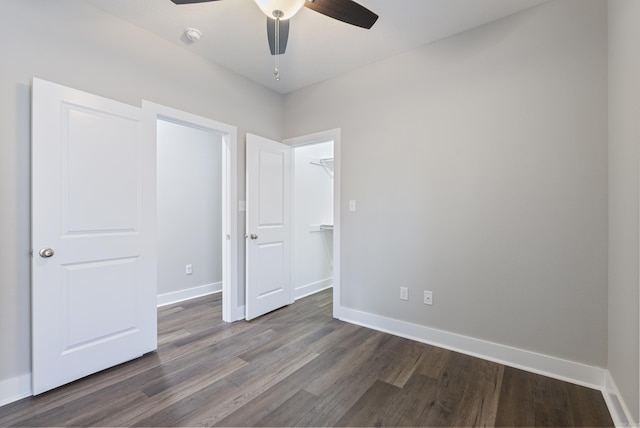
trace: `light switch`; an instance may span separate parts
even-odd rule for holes
[[[349,211],[354,212],[356,211],[356,201],[354,200],[349,200]]]
[[[238,208],[240,212],[246,212],[246,201],[241,201],[243,200],[239,201],[239,208]]]

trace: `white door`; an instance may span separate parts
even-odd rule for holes
[[[251,134],[247,134],[246,161],[247,174],[246,253],[246,319],[250,320],[286,305],[292,303],[292,295],[290,275],[290,223],[291,199],[291,151],[289,146]]]
[[[138,108],[34,78],[33,87],[32,135],[32,347],[33,394],[37,394],[150,352],[157,347],[155,219],[156,214],[155,177],[155,118]]]

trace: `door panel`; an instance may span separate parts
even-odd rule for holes
[[[259,202],[257,207],[258,211],[258,222],[257,227],[261,229],[277,227],[282,228],[284,220],[284,177],[285,153],[281,152],[272,152],[267,149],[261,148],[258,154],[258,169],[259,175],[258,188]]]
[[[258,288],[256,294],[259,300],[264,298],[272,294],[284,291],[285,283],[282,262],[284,255],[283,242],[268,242],[270,243],[256,244],[257,248],[257,264],[256,269],[260,274]]]
[[[32,264],[32,346],[33,392],[37,394],[139,356],[156,348],[157,341],[155,220],[156,214],[155,185],[155,119],[138,108],[34,78],[33,88],[32,149],[32,242],[34,253]],[[44,248],[51,248],[54,252],[48,257],[38,254]]]
[[[124,258],[126,259],[74,264],[63,266],[63,293],[67,296],[63,303],[63,325],[64,339],[63,352],[67,352],[82,346],[118,335],[129,334],[136,331],[136,267],[137,258]],[[112,312],[113,308],[117,308],[118,312],[116,317]]]
[[[247,246],[246,319],[252,319],[283,306],[292,303],[292,296],[290,276],[290,236],[291,152],[289,146],[254,135],[247,134]]]
[[[63,105],[63,162],[64,220],[68,233],[103,233],[129,231],[134,232],[140,222],[138,204],[141,199],[140,186],[132,186],[128,183],[139,183],[138,168],[139,159],[137,139],[138,121],[70,105]]]

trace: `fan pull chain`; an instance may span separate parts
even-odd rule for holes
[[[275,42],[274,69],[274,73],[275,79],[278,83],[280,80],[279,64],[280,46],[280,19],[283,15],[283,11],[277,10],[273,12],[275,19]]]

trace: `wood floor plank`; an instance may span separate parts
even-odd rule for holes
[[[162,332],[158,334],[158,345],[161,346],[165,344],[170,343],[176,340],[176,339],[180,339],[189,336],[191,333],[184,329],[181,328],[176,330],[168,332]]]
[[[347,411],[334,425],[341,427],[345,426],[362,427],[385,426],[393,426],[394,423],[384,419],[385,418],[401,390],[401,388],[379,380],[376,380],[373,384],[360,398],[357,402],[352,405]]]
[[[291,360],[283,364],[277,369],[263,374],[247,384],[237,387],[237,393],[224,396],[220,396],[218,401],[212,406],[201,414],[180,420],[179,422],[181,426],[212,426],[218,423],[222,419],[234,412],[266,391],[283,379],[287,377],[311,361],[318,357],[318,354],[306,354],[299,357],[295,357]]]
[[[500,427],[528,427],[535,426],[535,415],[533,408],[535,401],[530,398],[534,396],[534,388],[530,377],[526,376],[523,372],[517,369],[505,367],[495,426]]]
[[[255,347],[248,351],[238,356],[248,362],[253,362],[263,358],[267,355],[274,355],[289,352],[296,352],[296,348],[301,348],[308,349],[325,336],[335,330],[335,327],[326,325],[324,322],[313,326],[311,330],[309,325],[296,328],[291,328],[289,332],[279,334],[275,339],[268,342],[259,347]]]
[[[451,426],[454,421],[453,426],[469,426],[461,424],[469,418],[467,413],[461,413],[462,410],[461,403],[467,388],[467,383],[474,372],[478,363],[475,358],[461,354],[456,353],[452,353],[448,363],[438,379],[435,402],[433,406],[426,412],[422,413],[419,423],[422,426]]]
[[[257,426],[260,421],[268,416],[268,414],[274,411],[286,401],[301,390],[312,380],[323,375],[329,368],[333,366],[340,360],[344,358],[347,351],[345,349],[336,347],[330,349],[298,370],[274,385],[262,394],[238,409],[234,412],[223,419],[217,422],[217,426]]]
[[[398,338],[397,345],[394,350],[393,363],[387,366],[380,374],[380,380],[401,388],[402,388],[427,356],[431,346],[418,342],[406,339]]]
[[[301,413],[303,413],[317,401],[318,397],[304,390],[300,389],[283,403],[256,423],[254,426],[263,427],[279,427],[294,426],[299,419]]]
[[[425,375],[435,379],[439,379],[447,365],[453,353],[442,348],[431,346],[427,351],[427,353],[415,369],[415,373]]]
[[[270,352],[250,360],[251,366],[244,370],[239,372],[228,378],[229,381],[239,386],[245,385],[246,383],[251,381],[262,373],[273,368],[278,368],[283,362],[290,361],[305,355],[314,356],[320,355],[319,349],[324,342],[324,339],[334,330],[323,328],[298,337],[287,344]]]
[[[404,386],[401,393],[398,398],[398,402],[394,404],[394,412],[397,416],[397,421],[394,426],[419,427],[430,413],[436,404],[437,396],[438,383],[436,379],[420,374],[414,374]],[[389,420],[393,423],[393,418]]]
[[[360,367],[368,360],[374,357],[376,353],[383,344],[385,340],[390,340],[382,334],[371,331],[363,332],[359,331],[354,335],[349,336],[343,343],[347,342],[355,336],[360,340],[364,339],[361,343],[352,347],[347,346],[348,351],[348,356],[331,368],[320,378],[316,379],[308,384],[305,388],[307,391],[319,396],[331,389],[337,384],[353,374]]]
[[[534,426],[539,427],[565,427],[570,425],[569,418],[569,414],[565,411],[559,409],[555,406],[534,402],[533,404],[534,422]]]
[[[466,382],[463,393],[456,406],[451,418],[449,419],[451,424],[455,426],[494,426],[499,400],[503,375],[504,367],[498,364],[491,362],[477,359],[473,359],[472,364],[469,371],[464,375]]]
[[[474,426],[494,426],[496,420],[501,392],[504,374],[504,366],[492,363],[485,362],[485,368],[481,373],[481,377],[480,390],[476,392],[480,403],[480,408],[478,414],[478,418],[474,420]],[[469,388],[470,392],[473,389]]]
[[[159,346],[157,351],[43,394],[0,407],[0,426],[298,426],[554,426],[588,427],[614,426],[600,392],[332,319],[332,291],[326,290],[252,321],[227,324],[221,321],[221,300],[219,294],[158,308]]]
[[[393,346],[398,338],[379,334],[373,337],[374,341],[368,344],[358,351],[356,355],[350,358],[356,363],[339,364],[339,376],[335,379],[336,371],[328,377],[334,381],[323,389],[319,389],[317,394],[320,398],[315,407],[298,421],[297,425],[311,426],[328,425],[335,425],[338,421],[377,380],[378,375],[384,368],[393,363],[390,357],[393,353]],[[313,384],[305,390],[313,392]],[[324,380],[326,375],[319,379]]]
[[[568,401],[566,409],[570,417],[570,421],[569,425],[575,427],[612,427],[613,423],[610,415],[605,406],[593,404],[603,401],[602,392],[582,386],[568,384],[567,389]]]
[[[182,371],[190,376],[177,376],[173,379],[168,377],[159,382],[154,383],[146,387],[141,387],[148,399],[145,406],[131,406],[115,415],[96,421],[96,424],[114,425],[119,426],[132,424],[152,417],[161,410],[168,408],[184,400],[188,400],[194,395],[214,384],[223,380],[232,373],[246,366],[248,363],[236,357],[233,357],[216,365],[206,366],[208,365],[195,366],[195,371]],[[176,383],[172,384],[171,379]]]
[[[532,373],[520,373],[524,376],[530,376],[533,387],[533,400],[547,407],[555,408],[563,410],[567,408],[568,402],[567,383],[559,380],[541,376],[537,376]]]
[[[168,427],[195,426],[181,423],[181,421],[191,418],[196,418],[202,413],[203,409],[209,409],[217,403],[220,397],[236,394],[239,388],[223,379],[208,386],[197,393],[189,396],[178,401],[135,422],[130,426],[143,427]],[[113,424],[107,423],[102,426],[110,426]]]

